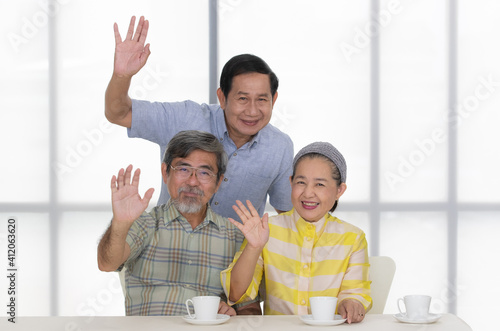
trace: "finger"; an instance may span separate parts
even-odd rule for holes
[[[111,181],[111,189],[112,193],[118,192],[117,191],[117,179],[115,175],[113,175]]]
[[[250,212],[247,208],[241,201],[237,200],[236,202],[241,211],[247,218],[251,218],[252,216]],[[247,203],[249,202],[247,199]]]
[[[136,186],[137,187],[139,186],[140,178],[140,172],[141,174],[140,168],[137,168],[134,173],[134,175],[132,179],[132,186]]]
[[[147,20],[145,20],[143,26],[143,27],[138,40],[139,42],[140,43],[144,45],[147,35],[149,27],[149,21]]]
[[[123,187],[124,183],[124,170],[122,167],[119,171],[118,175],[117,184],[117,189],[119,190]]]
[[[226,315],[232,316],[236,316],[236,311],[233,309],[235,308],[229,307],[226,313]]]
[[[154,192],[154,188],[149,188],[144,195],[144,198],[142,200],[143,202],[146,206],[150,204],[149,203],[152,197]]]
[[[135,34],[133,38],[133,42],[134,41],[138,42],[143,28],[144,22],[144,16],[141,16],[139,20],[139,22],[137,26]]]
[[[141,53],[140,58],[141,66],[143,66],[147,61],[147,60],[151,53],[150,48],[150,44],[147,44],[144,49],[143,53]]]
[[[225,305],[222,301],[219,304],[218,313],[223,314],[227,311],[228,307],[229,306]]]
[[[129,165],[126,169],[124,179],[124,185],[130,185],[131,177],[132,165]]]
[[[114,23],[113,29],[114,27],[115,44],[116,45],[120,44],[122,42],[121,35],[120,35],[117,23]]]
[[[237,214],[241,220],[243,224],[245,224],[249,217],[243,212],[239,206],[237,206],[233,205],[232,207],[233,209]],[[237,203],[242,203],[238,201],[237,201]]]
[[[262,225],[265,230],[268,230],[269,229],[268,220],[268,213],[265,213],[262,218]]]
[[[244,226],[240,223],[231,218],[228,218],[229,221],[235,226],[242,231],[243,227]]]
[[[134,29],[135,21],[136,17],[134,16],[132,16],[127,33],[126,38],[126,40],[132,40],[133,33]]]
[[[253,205],[250,200],[246,200],[247,205],[250,212],[252,216],[258,216],[258,212],[257,211]]]

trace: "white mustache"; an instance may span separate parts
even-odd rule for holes
[[[204,192],[202,190],[195,187],[183,186],[178,189],[178,193],[180,194],[181,192],[190,193],[196,194],[202,197],[204,196]]]

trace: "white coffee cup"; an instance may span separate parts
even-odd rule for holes
[[[188,313],[189,317],[198,320],[217,320],[217,314],[220,301],[220,297],[216,296],[196,296],[191,299],[187,299],[185,303]],[[195,315],[191,315],[189,307],[189,302],[191,302],[194,308]]]
[[[334,319],[337,301],[338,300],[336,297],[320,296],[315,297],[310,297],[309,299],[311,310],[312,316],[314,320],[332,320]]]
[[[427,295],[408,295],[401,298],[400,297],[397,301],[398,308],[401,314],[406,314],[407,318],[411,320],[415,320],[424,319],[428,318],[431,299],[431,297]],[[400,302],[403,302],[406,309],[406,312],[401,311]]]

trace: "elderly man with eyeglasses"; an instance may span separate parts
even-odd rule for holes
[[[98,247],[98,268],[103,271],[119,271],[125,266],[126,299],[125,297],[126,315],[186,315],[185,301],[195,296],[216,295],[222,298],[219,308],[219,314],[235,315],[235,310],[226,304],[220,280],[220,272],[228,266],[239,249],[244,238],[240,231],[225,218],[212,211],[209,205],[210,199],[220,186],[227,163],[227,156],[222,145],[216,137],[209,133],[198,131],[182,131],[173,137],[167,146],[162,165],[162,176],[171,196],[167,203],[153,208],[150,212],[145,212],[153,193],[153,188],[147,190],[142,199],[138,191],[140,169],[136,170],[132,178],[132,165],[120,170],[117,177],[113,176],[111,183],[113,218]],[[247,314],[252,310],[247,307],[241,309]]]

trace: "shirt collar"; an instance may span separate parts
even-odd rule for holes
[[[181,215],[174,205],[171,199],[165,204],[166,218],[164,218],[165,227],[169,225],[168,224],[175,220],[180,220],[184,223],[187,223],[192,230],[191,226],[185,217]],[[207,210],[205,218],[201,224],[196,228],[200,228],[206,226],[211,223],[215,225],[219,231],[221,227],[221,217],[217,217],[217,213],[216,215],[208,204],[207,206]]]
[[[293,211],[293,220],[296,224],[298,231],[301,232],[306,231],[312,224],[315,228],[315,231],[318,237],[323,233],[326,223],[333,217],[328,213],[327,213],[319,220],[315,222],[309,222],[303,219],[294,208]]]

